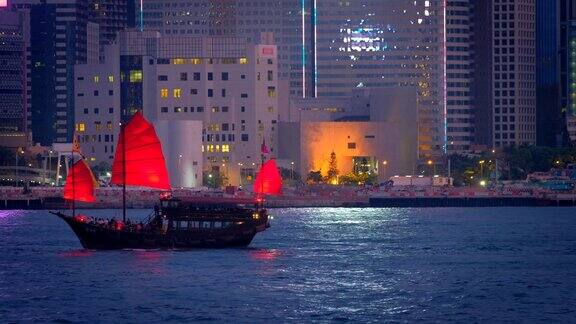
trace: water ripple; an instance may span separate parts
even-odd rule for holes
[[[82,250],[76,238],[63,222],[43,211],[0,211],[0,322],[108,323],[113,322],[181,322],[204,321],[248,323],[263,322],[412,322],[416,321],[489,322],[549,321],[572,322],[576,311],[576,295],[572,292],[576,282],[576,221],[573,209],[492,208],[476,209],[366,209],[311,208],[273,210],[274,220],[271,229],[257,237],[250,248],[224,250],[156,251],[133,250],[100,252]],[[149,211],[130,211],[132,218],[145,217]],[[115,212],[105,211],[86,211],[97,216]]]

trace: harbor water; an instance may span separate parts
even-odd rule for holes
[[[576,209],[572,208],[364,208],[274,209],[271,229],[257,236],[249,248],[237,249],[177,251],[84,251],[76,237],[63,221],[45,211],[0,211],[0,322],[82,322],[91,323],[130,322],[134,323],[199,321],[255,323],[329,321],[356,322],[380,321],[533,322],[574,322],[576,314]],[[95,210],[85,212],[96,217],[121,216],[120,211]],[[132,219],[147,217],[149,210],[129,210]]]

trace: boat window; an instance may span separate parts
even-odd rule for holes
[[[179,228],[182,229],[187,229],[188,227],[188,222],[186,221],[180,221],[180,223]]]
[[[231,222],[222,222],[222,228],[225,228],[230,227]]]
[[[199,221],[191,221],[190,224],[191,222],[191,227],[194,228],[199,228],[200,226]]]
[[[203,222],[202,223],[202,228],[210,228],[211,226],[211,222],[205,222],[207,221]]]
[[[217,221],[215,222],[214,223],[214,228],[221,228],[222,226],[222,222]]]

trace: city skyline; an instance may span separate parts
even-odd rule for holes
[[[6,138],[18,139],[17,148],[36,143],[46,145],[70,142],[75,133],[79,135],[94,164],[108,161],[114,150],[111,138],[118,134],[116,124],[140,110],[154,120],[161,121],[178,109],[203,108],[201,113],[183,115],[185,119],[202,121],[203,155],[203,169],[214,168],[221,162],[238,166],[257,162],[257,148],[263,137],[246,134],[248,140],[231,143],[244,136],[237,128],[243,120],[247,129],[265,121],[256,115],[251,121],[236,116],[255,108],[237,103],[243,100],[224,86],[226,81],[208,78],[214,57],[211,51],[194,52],[194,47],[209,40],[231,40],[251,46],[266,44],[274,47],[273,92],[277,102],[262,109],[272,112],[265,128],[267,141],[273,148],[284,135],[278,131],[280,123],[293,122],[294,109],[324,112],[313,117],[314,121],[334,122],[361,118],[369,122],[376,122],[374,111],[393,111],[397,102],[389,104],[367,100],[366,107],[346,103],[358,89],[365,89],[371,93],[404,88],[415,92],[417,118],[411,127],[417,134],[416,154],[419,164],[431,159],[442,161],[447,154],[462,153],[524,145],[569,146],[575,123],[570,81],[573,73],[566,71],[572,64],[570,28],[574,15],[564,14],[564,7],[572,10],[573,2],[569,0],[546,2],[532,0],[450,1],[386,1],[366,0],[359,3],[343,1],[264,1],[218,0],[126,1],[114,0],[82,2],[74,0],[59,1],[11,0],[1,11],[20,14],[19,32],[28,50],[10,59],[18,59],[26,77],[20,79],[23,97],[13,99],[12,107],[20,107],[20,119],[26,127],[6,129]],[[248,159],[232,158],[234,151],[214,159],[208,155],[208,138],[218,139],[218,148],[237,150],[246,141],[253,147]],[[196,100],[187,91],[179,101],[167,105],[161,100],[165,90],[172,99],[174,89],[197,91]],[[214,104],[204,88],[217,92],[227,91],[226,103]],[[245,91],[246,96],[257,101],[268,96],[250,88]],[[165,67],[188,76],[176,83],[177,77],[159,72]],[[226,107],[227,112],[214,115],[224,118],[215,123],[212,116],[212,107]],[[88,79],[105,81],[109,77],[115,80],[109,90],[106,82],[92,82],[94,89],[87,85]],[[202,86],[196,88],[189,77],[200,72]],[[226,59],[236,62],[250,55],[230,54]],[[137,52],[131,49],[136,38],[141,38]],[[99,132],[88,136],[80,130],[93,129]],[[247,81],[258,77],[247,72]],[[223,135],[222,127],[233,129]],[[102,114],[104,110],[111,112],[110,118]]]

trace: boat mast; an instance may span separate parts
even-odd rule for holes
[[[72,150],[71,161],[72,166],[68,169],[72,171],[71,177],[72,185],[72,203],[73,217],[75,217],[75,200],[76,202],[75,195],[75,179],[74,160],[74,150]]]
[[[125,123],[122,123],[121,127],[122,143],[122,176],[123,182],[122,187],[122,191],[123,213],[123,222],[127,221],[126,220],[126,146],[125,139],[126,135],[124,131],[125,131]]]
[[[263,190],[264,186],[264,181],[261,181],[260,199],[259,206],[262,210],[264,206],[264,194]],[[261,159],[260,172],[262,172],[262,168],[265,160],[263,148],[265,147],[265,138],[263,138],[263,142],[261,148]]]

